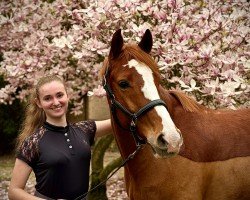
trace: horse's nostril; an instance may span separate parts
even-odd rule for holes
[[[168,143],[164,138],[164,135],[162,134],[160,134],[157,139],[157,142],[160,147],[165,147],[169,144]]]

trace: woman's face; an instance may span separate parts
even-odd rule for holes
[[[37,105],[44,110],[48,122],[51,121],[59,120],[62,118],[66,117],[67,107],[68,109],[68,103],[69,99],[64,86],[62,82],[56,81],[52,81],[41,86],[38,91],[39,93],[39,98],[37,102]]]

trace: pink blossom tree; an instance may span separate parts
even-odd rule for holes
[[[194,96],[199,102],[212,107],[236,107],[249,105],[250,89],[249,83],[250,57],[249,45],[250,37],[250,17],[249,13],[250,3],[246,0],[219,0],[215,1],[203,0],[153,0],[149,1],[137,0],[84,0],[80,1],[56,0],[39,1],[35,0],[0,1],[0,73],[7,82],[6,86],[0,89],[0,104],[11,104],[15,98],[25,101],[32,87],[40,77],[46,74],[57,74],[64,78],[68,86],[73,106],[71,110],[72,114],[81,114],[83,102],[82,97],[90,91],[95,95],[103,95],[98,72],[102,65],[103,58],[108,55],[112,35],[118,28],[122,29],[126,42],[132,40],[138,42],[146,29],[150,29],[153,35],[154,43],[152,54],[157,62],[162,76],[163,84],[170,89],[180,89]],[[92,187],[96,184],[119,164],[119,160],[103,169],[103,153],[112,139],[97,144],[105,147],[103,151],[98,148],[102,154],[101,158],[93,156],[93,166],[98,168],[99,175],[92,178]],[[107,189],[103,187],[99,194],[103,198]]]
[[[122,0],[98,0],[68,1],[64,0],[48,1],[24,0],[17,0],[13,1],[0,1],[0,45],[1,65],[0,72],[4,77],[8,84],[0,90],[0,103],[10,103],[16,98],[25,100],[32,86],[41,75],[48,74],[57,74],[64,77],[70,89],[69,91],[74,106],[71,111],[76,114],[81,113],[82,101],[82,96],[100,85],[98,73],[104,58],[109,53],[109,42],[115,30],[122,28],[125,39],[137,41],[147,28],[153,32],[154,44],[152,54],[157,62],[163,78],[163,83],[170,89],[181,89],[195,96],[197,100],[206,105],[213,107],[238,107],[239,105],[248,106],[249,102],[249,73],[250,63],[249,40],[250,36],[249,31],[249,11],[250,3],[246,0],[219,0],[215,1],[201,0],[193,0],[189,1],[183,0],[154,0],[150,1],[134,0],[130,1]],[[94,94],[100,91],[95,89]]]

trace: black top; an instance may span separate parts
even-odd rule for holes
[[[37,130],[29,137],[25,140],[18,151],[17,158],[22,160],[32,167],[35,174],[37,183],[35,187],[38,192],[48,197],[58,199],[58,198],[69,199],[73,199],[88,191],[89,183],[89,170],[91,154],[91,149],[90,147],[93,143],[96,130],[96,125],[94,121],[85,121],[73,124],[69,124],[67,127],[58,127],[45,122],[43,126]]]

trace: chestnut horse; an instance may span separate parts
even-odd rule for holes
[[[105,61],[101,72],[104,77],[104,83],[111,111],[111,116],[114,134],[122,157],[126,159],[139,146],[144,145],[125,166],[125,180],[127,193],[131,200],[217,200],[250,199],[250,109],[232,110],[213,110],[202,106],[182,92],[165,90],[160,84],[160,78],[156,63],[149,54],[152,47],[152,35],[148,29],[139,44],[124,44],[120,29],[113,36],[111,43],[111,48],[109,56]]]

